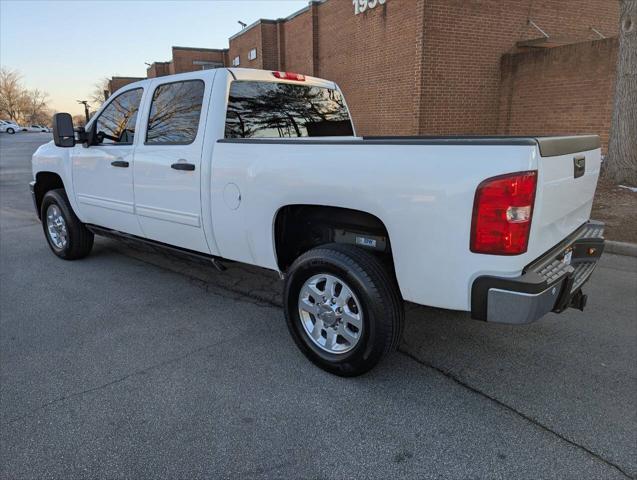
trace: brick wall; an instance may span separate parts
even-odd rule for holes
[[[599,38],[591,26],[608,37],[617,34],[618,2],[610,0],[388,0],[385,5],[355,16],[350,1],[330,0],[323,3],[311,3],[308,8],[279,25],[277,39],[269,43],[278,45],[278,68],[324,77],[336,81],[345,92],[359,132],[366,135],[381,134],[405,135],[422,134],[497,134],[500,97],[500,62],[503,54],[522,50],[517,42],[543,37],[541,33],[527,22],[530,18],[555,41],[574,42]],[[273,60],[271,68],[277,68]]]
[[[318,18],[318,69],[320,76],[336,81],[344,91],[359,134],[385,134],[404,135],[417,134],[412,121],[414,112],[415,60],[421,53],[416,41],[421,26],[418,5],[423,0],[388,0],[386,4],[355,16],[352,1],[330,0],[317,6]]]
[[[192,61],[214,59],[230,66],[234,57],[240,56],[240,67],[292,71],[332,79],[344,90],[359,133],[364,135],[467,134],[494,134],[502,130],[499,120],[501,103],[501,61],[503,55],[530,50],[519,42],[542,38],[542,34],[527,21],[532,20],[549,35],[553,45],[589,41],[600,37],[592,28],[607,36],[617,35],[619,10],[617,0],[387,0],[385,4],[356,15],[350,0],[310,1],[309,6],[286,19],[258,21],[231,38],[229,50],[173,48],[173,61],[168,63],[169,74],[200,69]],[[257,48],[257,59],[248,61],[248,52]],[[516,118],[516,103],[510,104],[512,118]],[[157,65],[148,75],[156,74],[161,67]],[[569,68],[578,68],[574,60],[569,63]],[[529,133],[530,126],[522,129],[519,133]],[[513,123],[509,128],[512,134],[517,127]],[[551,49],[541,49],[539,55]],[[515,85],[523,80],[516,77]]]
[[[309,7],[288,19],[279,21],[261,21],[230,39],[229,62],[239,54],[241,61],[241,67],[279,69],[323,77],[336,81],[345,93],[359,134],[385,134],[406,135],[418,133],[418,125],[413,116],[419,111],[414,102],[414,90],[420,86],[419,78],[414,69],[414,57],[421,57],[422,41],[417,47],[413,41],[422,30],[421,0],[391,0],[385,5],[355,17],[351,1],[331,0],[324,3],[311,3]],[[258,48],[258,58],[254,61],[247,61],[248,50]]]
[[[113,93],[124,86],[137,81],[144,80],[144,78],[134,77],[112,77],[108,83],[109,92],[112,94]]]
[[[263,34],[262,21],[246,29],[230,39],[228,57],[229,61],[228,65],[232,66],[233,59],[238,56],[240,57],[240,68],[249,68],[264,69]],[[254,48],[257,48],[257,58],[254,60],[248,60],[249,51]],[[271,60],[271,53],[268,53],[267,58]],[[274,25],[277,22],[269,22]]]
[[[171,73],[183,73],[202,69],[202,65],[196,62],[212,62],[219,63],[222,67],[225,63],[225,49],[208,49],[181,47],[172,47],[172,63]]]
[[[554,39],[564,39],[571,42],[600,38],[590,28],[595,28],[608,37],[618,33],[618,2],[614,0],[444,0],[426,0],[424,11],[425,48],[422,107],[419,132],[429,134],[494,134],[497,129],[500,88],[500,61],[503,54],[514,51],[517,41],[541,37],[541,33],[526,23],[529,17]]]
[[[596,133],[601,136],[603,152],[607,151],[616,73],[616,65],[618,50],[618,41],[616,37],[603,40],[579,43],[545,50],[506,55],[502,59],[502,83],[500,101],[498,131],[503,134],[517,135],[522,134],[547,135]]]
[[[170,75],[171,65],[172,62],[155,62],[147,68],[147,78],[154,78],[163,76]]]
[[[261,22],[261,49],[259,53],[261,54],[262,66],[261,68],[268,70],[279,70],[279,60],[278,47],[279,49],[277,22]]]
[[[286,21],[281,23],[284,37],[281,68],[285,70],[308,75],[314,75],[313,47],[313,20],[311,12],[307,10]]]
[[[278,70],[280,61],[280,47],[282,40],[279,36],[280,29],[279,22],[270,20],[262,20],[249,27],[238,35],[230,39],[230,44],[228,57],[229,61],[228,65],[232,66],[233,59],[238,56],[240,57],[240,68],[248,68],[265,69]],[[249,52],[253,49],[257,49],[257,58],[253,60],[249,60]]]

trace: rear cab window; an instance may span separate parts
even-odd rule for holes
[[[230,88],[225,128],[225,138],[241,138],[245,139],[264,138],[294,138],[307,137],[354,136],[352,124],[343,96],[338,90],[324,87],[260,81],[232,81]]]

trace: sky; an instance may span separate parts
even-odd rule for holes
[[[47,91],[50,99],[49,106],[54,110],[78,114],[83,113],[83,108],[76,100],[87,99],[100,78],[116,76],[146,76],[146,62],[171,60],[171,46],[214,48],[227,48],[229,37],[240,31],[239,20],[249,24],[261,18],[275,19],[285,17],[308,5],[308,0],[208,0],[192,1],[160,0],[106,1],[0,0],[0,63],[3,67],[20,71],[25,87]]]

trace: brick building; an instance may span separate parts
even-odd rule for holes
[[[197,48],[172,46],[172,60],[164,62],[155,62],[147,68],[147,77],[150,78],[197,70],[223,67],[228,64],[228,49],[219,49]]]
[[[155,63],[148,70],[149,77],[213,67],[219,65],[292,71],[332,79],[343,89],[360,134],[424,135],[429,134],[511,134],[600,133],[605,142],[608,135],[617,53],[619,6],[615,0],[362,0],[356,8],[350,0],[314,0],[305,8],[284,19],[257,21],[230,38],[228,50],[173,48],[173,61]]]
[[[592,132],[599,134],[605,151],[608,145],[616,72],[616,61],[618,53],[618,40],[616,36],[608,39],[573,44],[547,49],[505,55],[502,60],[502,74],[498,133],[509,135],[518,135],[531,132],[543,134],[578,133]]]
[[[140,77],[125,77],[115,76],[110,78],[108,84],[108,88],[110,93],[111,93],[128,84],[145,79]]]

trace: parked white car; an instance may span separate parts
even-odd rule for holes
[[[334,82],[292,73],[237,69],[217,69],[150,79],[128,85],[114,94],[86,126],[75,133],[70,114],[55,115],[52,142],[40,147],[33,156],[33,198],[51,251],[69,261],[89,255],[95,234],[137,241],[203,259],[222,270],[224,258],[277,271],[285,279],[284,308],[288,327],[296,344],[311,361],[333,373],[349,377],[366,372],[399,343],[403,322],[403,301],[470,312],[473,318],[488,322],[523,324],[571,307],[583,309],[587,298],[582,291],[604,249],[603,224],[589,220],[600,167],[600,142],[597,136],[553,137],[357,137],[343,95]]]
[[[10,121],[8,121],[0,120],[0,132],[6,132],[4,133],[14,134],[22,130],[22,127]]]
[[[51,131],[48,127],[41,125],[37,125],[33,124],[35,125],[31,125],[24,127],[24,130],[28,132],[45,132],[47,133]]]

